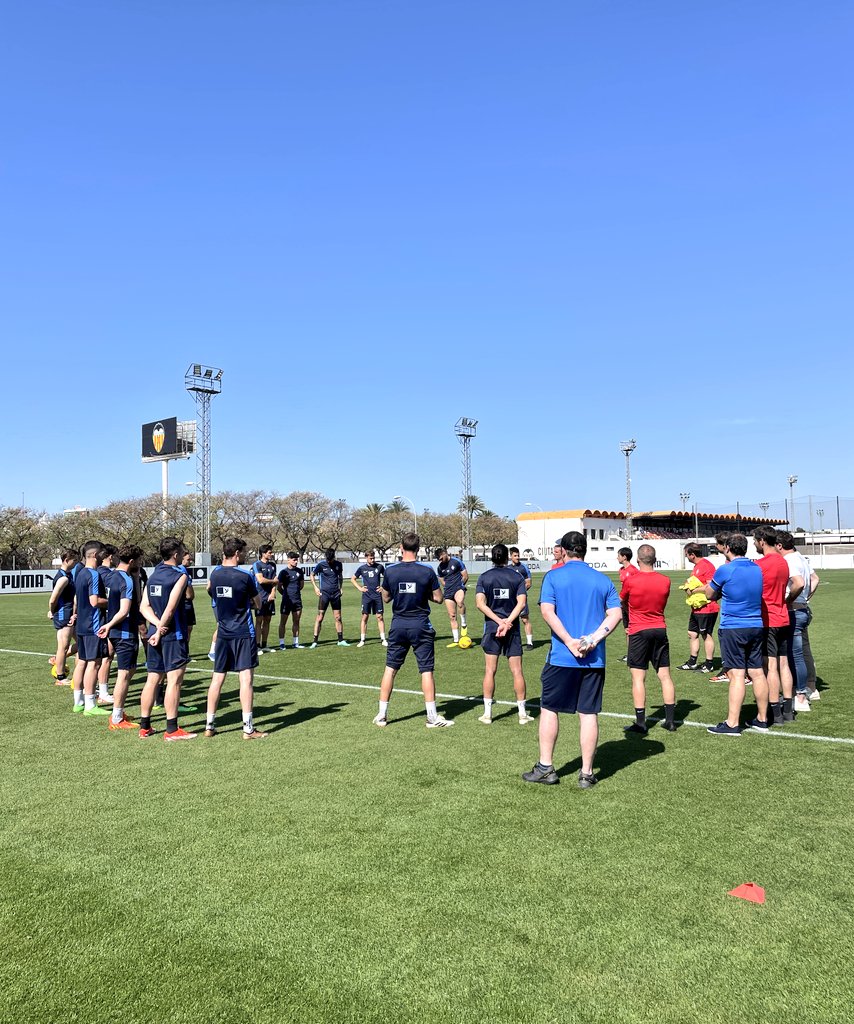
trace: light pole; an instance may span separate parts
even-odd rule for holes
[[[463,524],[463,544],[465,551],[464,557],[468,560],[472,558],[471,545],[471,457],[470,448],[472,439],[476,436],[478,421],[465,417],[460,417],[453,428],[461,446],[462,466],[463,500],[464,513]]]
[[[763,513],[763,517],[767,517],[767,513],[769,508],[769,502],[759,502],[759,506]]]
[[[680,498],[682,505],[682,512],[684,513],[686,510],[686,505],[691,496],[690,492],[686,492],[682,491],[684,492],[680,492]]]
[[[626,516],[628,539],[632,539],[633,529],[633,524],[631,496],[630,456],[637,446],[636,439],[631,439],[620,443],[620,449],[626,457]]]
[[[816,514],[818,515],[820,524],[819,532],[823,532],[823,518],[825,511],[823,507],[818,507],[820,508],[816,508]]]
[[[543,539],[542,558],[544,561],[546,557],[545,553],[546,549],[546,529],[544,511],[542,507],[535,503],[529,502],[524,502],[525,506],[537,508],[543,516],[542,525]]]
[[[414,526],[414,532],[417,533],[417,515],[416,508],[412,500],[403,495],[397,495],[393,496],[393,501],[406,501],[411,507],[413,512]]]
[[[212,450],[211,435],[211,415],[210,408],[212,398],[221,393],[223,369],[194,363],[189,366],[185,374],[185,389],[195,398],[199,422],[196,438],[197,475],[196,502],[196,563],[203,565],[211,565],[210,540],[211,454]]]
[[[789,524],[792,532],[794,533],[795,527],[794,500],[793,490],[794,484],[798,482],[798,475],[788,475],[788,482],[790,490],[789,509]]]

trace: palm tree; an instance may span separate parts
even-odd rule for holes
[[[470,495],[465,499],[461,500],[458,504],[457,511],[472,518],[484,515],[493,515],[480,497],[476,495]]]
[[[377,516],[387,510],[385,504],[373,502],[364,506],[364,511],[370,515]]]

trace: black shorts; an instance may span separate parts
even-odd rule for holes
[[[765,627],[763,631],[763,654],[765,658],[787,658],[790,647],[790,640],[792,632],[792,626]]]
[[[281,615],[284,616],[303,609],[301,598],[293,599],[283,596],[281,603]]]
[[[117,669],[123,671],[128,671],[136,669],[139,646],[139,640],[138,636],[126,638],[114,638],[113,641]]]
[[[629,613],[628,608],[625,604],[621,606],[622,612],[622,623],[625,630],[627,630],[629,626]]]
[[[275,613],[275,601],[270,601],[262,604],[256,612],[256,618],[271,618]]]
[[[601,710],[605,675],[605,669],[592,669],[560,666],[554,665],[547,661],[541,676],[542,692],[540,704],[542,709],[560,713],[598,714]]]
[[[518,626],[501,637],[497,637],[495,629],[485,629],[483,635],[481,646],[485,654],[498,656],[503,655],[509,658],[522,655],[522,648],[520,631]]]
[[[187,602],[184,609],[185,615],[185,622],[188,627],[196,625],[197,621],[193,602]]]
[[[321,593],[318,603],[318,611],[325,611],[330,605],[334,611],[341,611],[341,596],[340,592],[334,596]]]
[[[763,669],[763,630],[760,626],[749,628],[721,628],[718,633],[723,670],[735,669],[740,670]]]
[[[237,672],[258,667],[257,640],[253,637],[225,638],[218,635],[215,647],[214,665],[213,672],[220,673]]]
[[[77,660],[89,662],[100,661],[107,656],[107,641],[101,639],[96,635],[77,635]]]
[[[186,665],[189,659],[186,639],[173,636],[162,637],[157,646],[151,646],[146,641],[146,667],[150,673],[163,674],[180,669]]]
[[[383,613],[383,602],[380,594],[377,593],[373,594],[362,594],[362,604],[361,608],[362,614],[381,616]]]
[[[443,596],[444,601],[452,601],[456,602],[456,594],[462,592],[464,600],[466,590],[466,586],[462,585],[452,592],[444,591]]]
[[[692,610],[689,618],[688,631],[704,636],[712,632],[718,616],[717,612],[706,613],[704,614]]]
[[[669,644],[666,629],[662,628],[650,628],[629,635],[627,662],[629,668],[648,670],[650,663],[657,672],[661,668],[670,666]]]
[[[394,619],[388,634],[388,644],[386,666],[398,670],[403,664],[410,648],[414,651],[418,668],[421,673],[433,671],[435,662],[435,653],[434,648],[435,632],[429,620],[409,622]]]

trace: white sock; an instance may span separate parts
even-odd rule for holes
[[[215,644],[212,644],[210,648],[209,654],[214,656],[215,652]]]
[[[484,713],[486,717],[491,717],[494,700],[485,697],[483,701],[484,705]]]
[[[460,622],[463,629],[467,628],[466,616],[462,613],[460,616]]]
[[[300,636],[296,635],[293,638],[293,644],[295,647],[299,645],[299,637]]]
[[[384,641],[386,639],[384,631],[380,631],[380,637],[381,641]]]
[[[243,729],[244,733],[252,733],[254,730],[253,715],[250,711],[250,713],[242,715],[243,723]]]
[[[384,720],[387,716],[387,713],[389,702],[380,700],[379,703],[379,713],[378,717]]]
[[[279,645],[280,649],[284,649],[286,645],[285,642],[284,638],[280,638],[279,643]]]
[[[88,710],[96,707],[96,696],[93,694],[85,694],[84,701],[85,709]]]
[[[84,703],[83,689],[78,690],[76,688],[73,692],[74,700],[74,705],[77,706],[85,704]]]
[[[366,635],[363,631],[360,635],[360,638],[362,642],[364,642],[366,638]]]
[[[434,721],[438,716],[438,714],[435,700],[434,702],[426,701],[425,704],[428,721]]]
[[[215,728],[215,714],[208,714],[206,717],[206,729],[211,730]]]
[[[98,687],[99,693],[99,697],[103,699],[109,698],[108,684],[99,682]]]
[[[533,636],[532,632],[526,632],[526,639],[528,644],[532,644],[533,642]]]
[[[519,717],[527,717],[526,700],[521,700],[517,702]]]
[[[111,721],[116,724],[120,723],[123,719],[124,715],[124,708],[118,708],[114,706],[111,718]]]
[[[460,633],[458,628],[453,628],[452,630],[453,638],[454,642],[458,642],[460,637]]]

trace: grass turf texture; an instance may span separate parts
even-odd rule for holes
[[[625,739],[622,719],[603,717],[596,790],[577,790],[577,723],[564,715],[556,759],[564,784],[554,787],[526,786],[518,776],[536,760],[536,725],[517,726],[514,707],[500,706],[493,726],[478,724],[479,702],[440,700],[455,729],[425,730],[421,697],[395,694],[388,729],[371,727],[378,694],[370,690],[287,681],[284,677],[378,685],[384,659],[373,622],[366,648],[337,649],[329,612],[320,648],[262,656],[256,695],[257,724],[272,734],[262,743],[241,743],[235,678],[227,681],[216,740],[173,745],[106,730],[107,719],[72,717],[70,690],[54,688],[46,659],[2,653],[2,857],[0,1019],[54,1022],[525,1022],[848,1021],[852,1001],[851,746],[748,734],[736,741],[714,737],[695,727]],[[853,738],[850,626],[854,573],[825,572],[810,633],[824,688],[821,703],[783,731]],[[0,647],[52,654],[53,635],[41,595],[0,599]],[[437,607],[437,686],[442,693],[480,695],[481,649],[448,650],[448,616]],[[675,672],[680,717],[714,723],[726,715],[726,687],[700,674]],[[201,599],[184,700],[200,707],[181,724],[202,729],[212,616]],[[610,638],[605,710],[632,714],[624,635]],[[675,589],[668,613],[674,667],[685,659],[688,610]],[[536,698],[546,649],[544,624],[533,610],[537,649],[524,658],[530,695]],[[758,906],[729,898],[726,891],[747,880],[767,888],[767,904]],[[345,635],[358,639],[357,594],[346,587]],[[400,688],[419,689],[411,657],[397,679]],[[497,698],[512,700],[509,672],[500,667]],[[648,673],[648,708],[657,709],[657,681]],[[130,714],[136,714],[142,671],[131,689]],[[469,588],[470,631],[481,627]],[[301,638],[312,631],[307,610]]]

